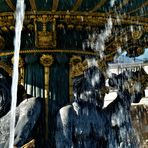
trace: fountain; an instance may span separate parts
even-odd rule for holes
[[[143,69],[135,70],[128,70],[124,71],[123,68],[119,75],[113,75],[109,80],[109,86],[117,89],[117,96],[115,100],[106,107],[102,108],[104,104],[104,97],[106,92],[107,94],[105,83],[105,77],[100,70],[97,59],[90,59],[86,59],[87,63],[87,66],[85,65],[84,71],[74,78],[73,83],[73,100],[72,104],[65,106],[59,110],[57,117],[56,135],[55,138],[57,148],[71,147],[98,148],[114,148],[120,147],[124,148],[129,147],[140,148],[140,143],[139,138],[132,126],[130,111],[131,103],[138,103],[144,95],[144,91],[146,87],[146,83],[142,81],[140,77],[146,74]],[[89,39],[85,45],[85,43],[81,44],[84,50],[86,45],[95,51],[100,61],[105,59],[104,52],[105,46],[105,42],[111,34],[112,28],[112,20],[110,16],[105,26],[105,30],[98,34],[95,32],[89,36]],[[111,7],[113,7],[116,1],[112,0],[110,3]],[[117,54],[121,54],[121,47],[118,47]],[[118,18],[118,23],[120,22],[119,17]],[[90,39],[90,43],[88,42]]]
[[[8,66],[13,66],[10,62],[13,55],[11,42],[9,42],[10,38],[14,33],[12,20],[14,11],[4,15],[0,13],[0,50],[2,50],[2,54],[0,53],[0,67],[8,73],[7,77],[3,72],[0,77],[0,126],[0,147],[20,147],[34,138],[36,142],[36,147],[65,147],[98,147],[102,148],[107,147],[138,147],[140,144],[131,123],[130,110],[132,102],[138,102],[144,95],[142,90],[146,87],[144,82],[140,79],[139,74],[142,68],[137,69],[125,68],[123,64],[118,63],[118,74],[115,75],[109,72],[108,63],[112,61],[117,61],[117,57],[126,50],[128,55],[134,57],[142,53],[141,49],[143,44],[147,44],[145,34],[147,27],[144,19],[133,18],[133,15],[139,13],[127,12],[127,17],[124,10],[131,11],[135,6],[135,2],[110,0],[111,1],[83,0],[78,1],[74,0],[69,1],[47,0],[43,2],[26,0],[26,14],[23,14],[24,6],[19,7],[18,4],[25,1],[18,1],[16,11],[16,20],[15,33],[16,35],[14,43],[15,49],[14,59],[13,80],[9,79],[10,73],[6,68],[1,66],[4,62]],[[117,94],[114,101],[103,108],[105,94],[112,90],[116,90]],[[13,1],[1,1],[0,4],[6,4],[5,9],[14,10]],[[23,87],[22,93],[20,90],[20,82],[18,88],[18,73],[20,73],[20,79],[28,94],[27,95]],[[10,89],[11,82],[12,84],[12,102],[11,104]],[[21,64],[18,68],[19,58],[19,49],[20,53]],[[10,104],[12,105],[11,110],[11,119],[9,109]],[[138,6],[146,0],[137,2]],[[42,122],[37,122],[38,118],[42,118]],[[5,129],[10,129],[10,133],[6,133]],[[32,97],[40,96],[42,99]],[[23,22],[24,15],[26,15],[24,23]],[[21,29],[23,38],[21,41]],[[34,129],[38,133],[34,135]],[[8,127],[9,121],[12,124]],[[109,84],[105,81],[109,79]],[[8,21],[8,24],[2,24]],[[138,8],[135,12],[139,12]],[[128,16],[128,13],[133,14]],[[129,9],[128,3],[131,7]],[[3,125],[4,122],[8,124]]]
[[[144,95],[144,91],[147,83],[141,81],[141,76],[145,75],[144,70],[140,70],[135,72],[131,71],[124,71],[118,75],[113,75],[109,80],[109,85],[118,89],[117,96],[115,100],[106,107],[102,109],[104,102],[104,97],[106,92],[107,94],[105,83],[105,77],[96,65],[89,67],[84,70],[84,74],[82,74],[74,79],[73,83],[74,87],[74,99],[73,104],[65,106],[61,108],[57,116],[57,120],[56,139],[56,148],[73,147],[86,147],[84,148],[97,147],[101,148],[110,147],[108,148],[117,147],[124,147],[122,148],[131,147],[140,147],[140,143],[131,124],[130,108],[132,102],[139,102]]]

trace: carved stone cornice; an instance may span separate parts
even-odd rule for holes
[[[58,11],[54,12],[48,11],[45,13],[45,11],[39,11],[34,14],[34,13],[30,11],[25,13],[25,20],[35,19],[39,21],[46,21],[42,18],[45,18],[50,21],[50,20],[55,19],[63,20],[67,21],[67,17],[68,18],[70,23],[70,21],[72,22],[74,21],[79,24],[82,23],[80,24],[94,25],[104,25],[107,21],[109,14],[110,13],[97,13],[79,12],[64,12]],[[142,17],[135,16],[137,17],[132,16],[128,16],[124,15],[125,16],[122,16],[120,20],[121,24],[127,24],[132,25],[130,24],[137,25],[141,25],[145,27],[148,27],[148,18]],[[3,24],[7,22],[11,24],[12,20],[13,20],[14,23],[14,14],[11,12],[3,12],[5,13],[0,13],[0,26],[5,25]],[[114,24],[114,25],[118,25],[117,19],[115,15],[112,15],[112,20]],[[102,23],[103,21],[103,24]]]

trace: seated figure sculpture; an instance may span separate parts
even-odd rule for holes
[[[17,97],[18,97],[17,101],[16,114],[15,133],[14,142],[14,146],[16,147],[20,147],[26,143],[31,132],[35,124],[39,117],[41,110],[41,103],[42,99],[40,98],[30,97],[32,96],[27,95],[23,86],[22,85],[18,85],[18,93]],[[12,81],[10,76],[2,74],[0,76],[0,148],[7,148],[9,147],[10,125],[10,114],[11,96],[11,83]]]
[[[118,89],[117,96],[115,100],[107,107],[108,109],[112,110],[111,115],[112,126],[115,130],[114,131],[117,136],[117,146],[120,147],[126,148],[127,147],[133,148],[137,147],[141,147],[141,142],[139,136],[135,131],[132,125],[131,116],[130,111],[131,103],[139,103],[141,99],[141,98],[145,96],[145,92],[144,91],[146,87],[147,83],[148,76],[146,72],[145,72],[143,68],[142,68],[137,71],[127,70],[117,75],[116,74],[112,74],[112,78],[109,79],[109,84],[110,86],[115,88]]]
[[[144,89],[138,81],[138,76],[135,71],[128,75],[123,74],[117,77],[119,82],[116,81],[117,79],[113,77],[109,79],[109,84],[113,87],[118,87],[117,98],[110,104],[105,108],[103,108],[104,100],[105,93],[107,93],[105,83],[105,78],[101,71],[97,67],[93,66],[84,71],[84,75],[75,78],[73,84],[74,97],[74,101],[72,105],[68,105],[60,109],[57,116],[57,120],[56,137],[55,135],[56,143],[56,148],[72,148],[70,147],[78,148],[119,148],[117,147],[126,148],[139,148],[139,143],[132,127],[130,117],[130,106],[132,101],[138,102],[144,95]],[[131,90],[128,89],[129,84],[128,80],[133,78],[137,81],[132,86]],[[122,75],[125,78],[122,79]]]

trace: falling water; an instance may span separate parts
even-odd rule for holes
[[[21,41],[21,33],[23,25],[24,15],[25,8],[24,1],[25,0],[17,0],[16,9],[16,22],[15,31],[14,48],[14,56],[13,73],[12,83],[11,94],[12,98],[11,105],[11,117],[10,122],[11,120],[10,125],[10,135],[9,148],[13,148],[14,142],[15,125],[15,113],[17,98],[17,94],[18,78],[19,73],[18,75],[19,58],[19,54]]]

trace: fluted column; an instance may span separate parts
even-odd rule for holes
[[[48,102],[49,98],[49,81],[50,67],[52,65],[53,61],[53,57],[50,55],[42,55],[42,57],[40,59],[41,64],[44,66],[44,91],[45,105],[45,121],[46,127],[45,129],[46,133],[45,131],[46,140],[48,140],[48,108],[49,100]]]

